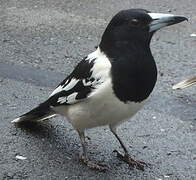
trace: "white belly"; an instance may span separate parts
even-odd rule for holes
[[[67,117],[69,121],[73,126],[75,129],[82,130],[99,126],[110,125],[118,125],[132,116],[144,105],[145,101],[144,101],[140,103],[130,102],[125,104],[125,103],[118,100],[115,96],[111,87],[111,83],[109,80],[106,84],[105,82],[104,85],[90,97],[87,99],[81,102],[69,106],[56,108],[57,112]]]

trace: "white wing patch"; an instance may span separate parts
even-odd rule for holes
[[[68,84],[66,83],[70,80],[68,80],[64,83],[67,84],[64,88],[63,85],[59,85],[51,94],[49,97],[51,97],[56,94],[62,91],[67,91],[73,88],[79,81],[78,79],[72,78],[70,82]]]
[[[91,81],[87,81],[84,79],[83,78],[82,82],[84,86],[88,86],[92,85],[92,82]]]
[[[79,79],[72,78],[70,82],[61,90],[63,90],[67,91],[73,88],[79,81]]]
[[[64,97],[59,97],[57,102],[61,104],[66,102],[67,101],[67,97],[66,97],[62,96]]]
[[[61,104],[65,103],[72,104],[71,102],[74,102],[75,104],[76,98],[76,97],[78,93],[74,92],[76,93],[69,94],[71,95],[64,97],[59,97],[57,102]]]
[[[68,96],[67,95],[67,100],[68,104],[72,104],[73,101],[75,104],[76,98],[76,97],[78,93],[74,92],[76,93],[73,93]]]
[[[104,59],[96,59],[94,65],[91,70],[92,72],[92,76],[100,79],[103,81],[109,77],[111,67],[111,63],[107,60],[107,61]]]
[[[87,58],[80,62],[83,62],[77,66],[77,70],[72,73],[65,82],[61,83],[51,94],[49,97],[51,98],[51,103],[55,106],[57,106],[63,104],[73,104],[85,99],[91,97],[98,92],[99,92],[99,88],[101,88],[105,81],[106,83],[110,77],[111,64],[109,60],[106,55],[102,52],[100,50],[98,46],[97,50],[87,56]],[[81,72],[85,74],[80,74]],[[86,68],[86,73],[85,70],[85,66]],[[81,71],[80,73],[80,69],[81,67]],[[54,95],[59,94],[56,96]],[[78,74],[80,75],[79,77]],[[80,78],[81,75],[81,80]]]
[[[51,97],[56,94],[62,91],[62,86],[60,84],[50,95],[49,97]]]
[[[106,55],[102,52],[101,52],[99,47],[98,46],[97,50],[92,53],[88,55],[87,60],[92,61],[94,58],[95,60],[94,65],[91,70],[92,74],[92,77],[98,78],[104,80],[107,78],[108,78],[110,72],[111,66],[111,64]]]

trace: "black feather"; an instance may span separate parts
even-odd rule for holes
[[[63,90],[55,94],[48,99],[45,103],[50,105],[51,106],[67,105],[76,103],[77,102],[88,97],[88,96],[92,91],[92,90],[96,88],[92,85],[96,80],[96,84],[100,84],[101,82],[93,77],[92,76],[92,67],[93,69],[95,59],[89,60],[88,60],[86,56],[76,67],[70,75],[57,86],[62,86],[62,88],[64,88],[70,83],[72,79],[76,79],[79,80],[75,85],[74,87],[68,90]],[[60,102],[58,102],[58,99],[61,97],[67,97],[73,93],[77,93],[75,100],[75,101],[72,102],[66,101],[64,103]],[[89,85],[84,85],[83,82],[84,80],[86,83],[90,82]]]

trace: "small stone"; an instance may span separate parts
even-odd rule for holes
[[[18,155],[17,154],[15,158],[19,160],[26,160],[27,158],[23,156]]]
[[[171,176],[167,175],[164,175],[165,178],[169,178]]]
[[[149,146],[143,146],[143,149],[145,149]]]

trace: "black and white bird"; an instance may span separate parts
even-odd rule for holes
[[[150,49],[150,42],[152,37],[155,32],[163,27],[179,23],[188,19],[184,17],[169,14],[153,13],[143,9],[130,9],[126,10],[122,10],[113,17],[102,36],[100,43],[97,49],[82,60],[75,68],[72,73],[61,82],[51,94],[47,100],[29,112],[20,116],[11,122],[16,123],[27,121],[42,121],[58,114],[65,116],[79,134],[82,146],[82,152],[80,158],[88,167],[104,171],[105,167],[89,160],[87,153],[85,139],[85,130],[91,128],[108,125],[111,131],[118,140],[124,151],[124,155],[117,152],[118,157],[133,166],[140,169],[144,168],[145,163],[135,160],[129,156],[128,151],[123,143],[116,130],[119,125],[131,117],[140,110],[147,100],[153,89],[157,80],[157,70],[155,62]]]

